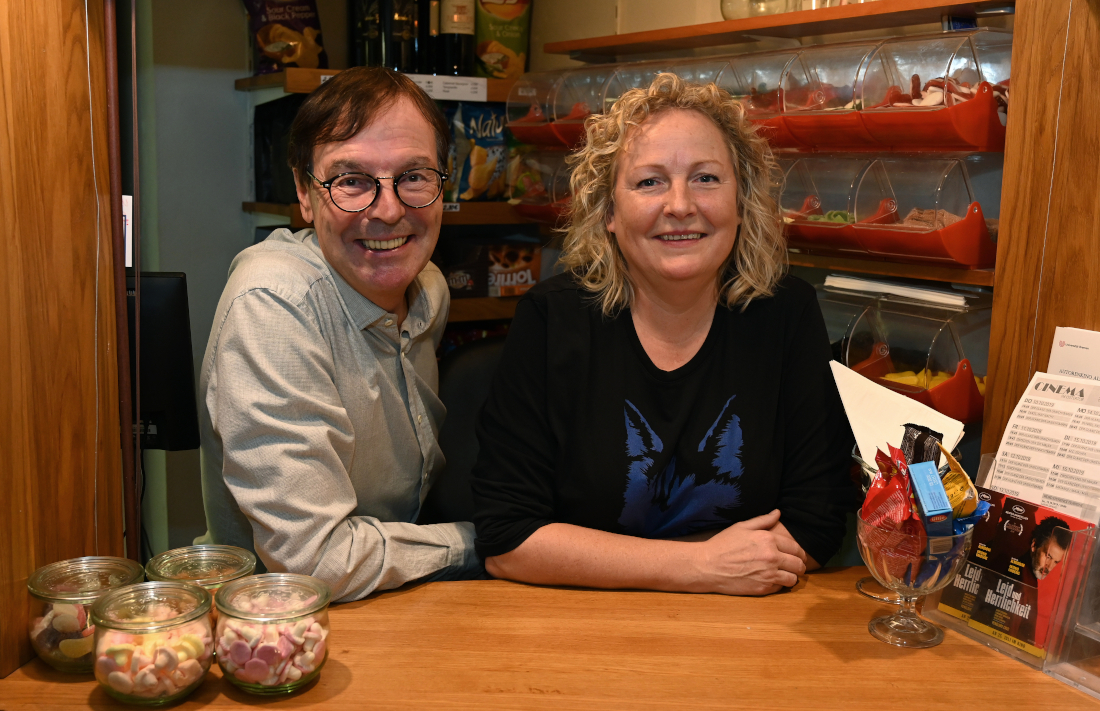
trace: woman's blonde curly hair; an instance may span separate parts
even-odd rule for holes
[[[572,196],[561,261],[587,291],[593,292],[604,314],[610,317],[633,303],[633,289],[624,256],[606,225],[612,209],[618,156],[623,149],[630,129],[662,110],[675,108],[696,110],[711,119],[725,137],[737,175],[737,198],[741,229],[730,256],[717,272],[718,298],[730,308],[739,303],[744,307],[754,298],[773,295],[774,288],[787,269],[786,250],[777,198],[780,175],[769,144],[745,118],[741,105],[729,93],[713,84],[702,85],[685,82],[673,73],[660,73],[647,89],[627,90],[606,114],[592,115],[586,121],[587,144],[567,159],[575,167],[571,179]]]

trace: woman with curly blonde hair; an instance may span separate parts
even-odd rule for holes
[[[770,148],[745,119],[739,103],[717,86],[687,84],[673,74],[660,74],[648,88],[628,91],[607,113],[586,120],[587,144],[573,156],[572,206],[562,259],[568,271],[533,288],[519,304],[493,386],[477,426],[481,449],[473,480],[478,550],[491,574],[525,582],[760,595],[778,591],[835,554],[844,535],[846,513],[855,501],[847,472],[852,439],[829,368],[830,349],[813,288],[785,273],[785,248],[776,198],[777,172]]]

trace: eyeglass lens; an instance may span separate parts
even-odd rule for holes
[[[431,204],[438,196],[442,189],[442,181],[439,174],[429,169],[408,171],[396,179],[395,188],[398,197],[407,207],[418,208]],[[337,207],[347,211],[359,211],[369,207],[376,197],[377,183],[372,177],[364,174],[348,174],[335,179],[329,191],[333,201]]]

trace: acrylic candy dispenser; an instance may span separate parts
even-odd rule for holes
[[[556,224],[568,206],[570,195],[569,181],[573,170],[566,163],[566,158],[569,154],[562,150],[541,150],[528,153],[522,157],[522,166],[518,169],[527,175],[531,183],[520,198],[512,201],[514,211],[529,219],[549,224]],[[534,182],[537,174],[539,182]]]
[[[841,156],[810,155],[786,162],[785,185],[780,202],[788,241],[791,246],[810,250],[862,254],[866,251],[860,242],[854,226],[856,188],[872,160],[855,155]]]
[[[873,150],[879,146],[864,126],[858,107],[859,80],[869,59],[882,44],[881,40],[808,46],[791,63],[783,77],[782,107],[784,122],[791,135],[800,143],[823,150]]]
[[[589,115],[601,113],[604,109],[603,100],[604,90],[609,79],[617,67],[609,65],[594,65],[565,72],[555,88],[550,101],[551,128],[559,144],[571,149],[583,143],[585,138],[584,121]]]
[[[881,385],[911,398],[963,423],[979,422],[983,414],[991,312],[989,299],[983,295],[975,298],[965,307],[953,308],[935,304],[906,300],[891,296],[875,298],[854,321],[847,336],[840,339],[841,363]],[[837,305],[822,301],[822,310],[837,310]]]
[[[560,146],[561,141],[551,127],[552,117],[552,101],[565,73],[560,71],[526,73],[517,80],[509,92],[506,104],[507,127],[518,141],[539,146]]]
[[[968,174],[968,166],[990,166],[979,159],[923,156],[919,155],[893,155],[876,159],[865,171],[859,182],[856,193],[854,230],[861,245],[867,253],[892,260],[938,263],[947,266],[982,268],[994,266],[996,246],[990,236],[981,202],[976,196]],[[988,187],[999,195],[999,182],[990,179]],[[989,161],[998,162],[1001,158],[994,156]]]
[[[791,134],[784,119],[783,110],[783,81],[789,68],[803,50],[799,49],[757,53],[732,57],[714,82],[741,101],[746,113],[746,117],[762,129],[762,134],[777,148],[807,148]]]
[[[884,42],[869,58],[858,81],[855,108],[859,108],[864,127],[880,146],[898,150],[946,150],[1003,151],[1008,108],[1012,32],[988,29],[894,39]]]

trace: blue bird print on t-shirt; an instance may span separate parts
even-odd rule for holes
[[[741,489],[738,480],[742,473],[741,452],[743,441],[739,419],[730,406],[736,396],[732,396],[726,402],[717,418],[698,445],[699,458],[693,458],[702,471],[686,471],[674,453],[662,471],[654,471],[655,457],[664,451],[665,445],[635,405],[627,399],[624,410],[626,423],[627,482],[622,513],[618,521],[628,534],[656,538],[676,537],[725,525],[730,522],[734,511],[740,506]]]

